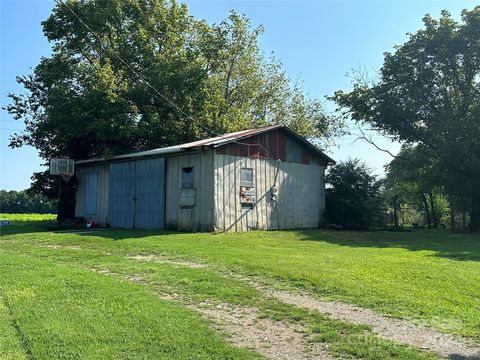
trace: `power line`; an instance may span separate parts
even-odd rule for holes
[[[175,103],[175,102],[163,94],[157,89],[138,71],[127,62],[113,49],[101,39],[101,37],[97,35],[69,5],[63,0],[56,0],[65,6],[78,20],[99,42],[102,46],[111,51],[111,53],[129,69],[147,85],[151,89],[162,98],[166,101],[177,110],[180,114],[184,115],[185,119],[189,119],[194,122],[196,121]],[[252,144],[239,142],[231,139],[223,135],[218,133],[204,125],[199,122],[197,123],[201,128],[205,130],[216,136],[243,146],[258,146],[262,148],[266,154],[267,158],[271,158],[267,148],[261,144]]]

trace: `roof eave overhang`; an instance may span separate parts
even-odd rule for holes
[[[179,148],[177,149],[173,149],[166,151],[148,151],[128,154],[118,155],[111,158],[98,158],[82,160],[75,161],[75,165],[80,165],[97,163],[119,161],[125,161],[133,159],[144,158],[149,158],[162,156],[173,155],[190,151],[198,151],[198,148]]]

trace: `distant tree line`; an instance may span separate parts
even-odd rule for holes
[[[31,194],[26,191],[12,191],[0,190],[0,213],[30,213],[51,214],[56,212],[56,203],[41,195],[37,194]]]
[[[403,147],[398,156],[386,166],[387,173],[384,183],[384,196],[386,205],[392,214],[396,213],[396,219],[391,220],[397,227],[406,224],[430,228],[449,227],[454,229],[467,230],[473,227],[471,215],[472,199],[461,182],[455,183],[455,174],[446,173],[440,161],[430,154],[427,149],[419,145]]]
[[[358,159],[348,160],[337,164],[330,169],[326,177],[327,188],[326,197],[327,220],[330,225],[344,229],[357,230],[366,230],[392,228],[448,228],[459,231],[472,230],[471,217],[471,199],[467,196],[463,195],[460,187],[455,191],[446,186],[439,170],[433,161],[419,146],[402,149],[396,158],[385,167],[386,173],[385,178],[378,179],[366,165]]]

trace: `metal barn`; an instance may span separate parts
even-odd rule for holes
[[[287,127],[279,125],[231,133],[195,142],[135,153],[116,156],[110,159],[94,159],[75,161],[77,184],[75,215],[88,220],[93,220],[100,224],[124,228],[148,228],[171,229],[183,231],[246,231],[254,229],[284,229],[317,227],[321,224],[325,207],[325,168],[335,162],[309,142]]]

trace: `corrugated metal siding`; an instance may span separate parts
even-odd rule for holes
[[[214,190],[214,199],[216,210],[216,229],[223,231],[246,231],[254,229],[282,229],[318,227],[320,225],[325,207],[325,185],[324,181],[325,167],[321,166],[282,162],[276,164],[265,160],[219,154],[214,154],[215,185]],[[246,209],[241,206],[239,193],[240,187],[240,168],[253,168],[256,194],[256,203],[253,209]],[[277,201],[272,201],[272,188],[275,183],[277,188]]]
[[[109,218],[111,226],[115,227],[132,228],[164,228],[165,188],[165,158],[154,158],[150,159],[113,163],[110,164],[110,187]]]
[[[136,191],[135,212],[135,228],[164,228],[165,192],[165,158],[154,158],[156,159],[140,160],[136,162],[136,182],[135,187]]]
[[[109,187],[110,191],[109,198],[109,219],[110,225],[114,227],[133,228],[134,224],[134,206],[135,184],[135,160],[126,162],[110,163],[110,176]]]
[[[165,222],[166,228],[184,231],[212,231],[214,222],[213,189],[213,150],[205,149],[205,152],[199,152],[186,155],[173,156],[166,158],[166,205]],[[193,167],[193,187],[195,190],[195,205],[192,207],[181,207],[179,202],[181,187],[181,177],[182,169],[188,167]]]
[[[97,186],[98,172],[90,172],[86,174],[86,180],[85,203],[85,215],[96,215],[97,190]]]
[[[109,165],[105,163],[106,164],[100,164],[76,166],[75,174],[77,181],[75,216],[93,220],[100,224],[104,224],[108,223],[108,206],[109,184]],[[87,188],[87,182],[86,175],[90,173],[97,173],[97,186],[95,204],[95,214],[87,214],[86,210]]]

